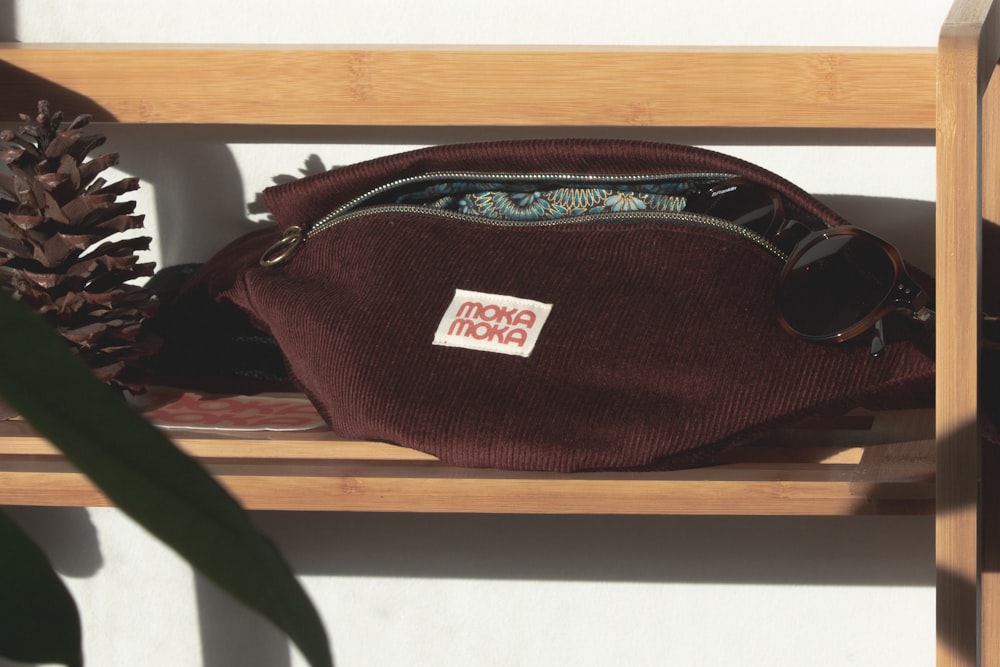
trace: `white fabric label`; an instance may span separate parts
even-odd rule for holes
[[[530,356],[551,310],[552,305],[521,298],[456,289],[454,298],[443,317],[435,334],[433,344],[526,357]]]

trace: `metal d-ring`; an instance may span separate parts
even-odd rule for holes
[[[281,238],[269,247],[263,254],[259,262],[261,266],[268,267],[275,266],[282,263],[292,255],[303,241],[305,237],[303,230],[300,226],[292,226],[287,229]]]

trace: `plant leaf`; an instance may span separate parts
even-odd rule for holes
[[[97,381],[83,363],[70,352],[66,343],[39,317],[0,290],[0,395],[104,492],[123,511],[179,553],[189,563],[231,595],[270,620],[293,640],[312,667],[328,667],[333,664],[328,641],[319,615],[277,548],[254,527],[244,509],[194,460],[179,450],[158,430],[130,408],[110,388]]]
[[[0,655],[25,663],[56,663],[74,667],[82,666],[81,628],[80,619],[74,600],[62,581],[52,568],[45,554],[17,524],[4,514],[0,513],[0,587],[3,593],[0,597]]]

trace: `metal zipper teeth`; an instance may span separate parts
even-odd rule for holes
[[[626,222],[658,222],[677,223],[711,228],[737,235],[750,241],[767,251],[783,262],[787,260],[787,255],[768,239],[753,231],[723,219],[703,214],[681,212],[639,211],[608,212],[533,221],[523,221],[489,218],[420,206],[402,205],[385,205],[365,208],[341,215],[322,229],[314,228],[304,235],[307,239],[323,231],[343,223],[372,215],[391,214],[427,216],[473,223],[491,227],[521,229],[605,222],[619,223]]]
[[[495,181],[503,183],[518,181],[558,181],[572,183],[603,183],[620,184],[639,183],[647,181],[690,180],[702,180],[734,178],[733,174],[718,172],[705,172],[670,174],[655,174],[614,176],[590,174],[552,173],[539,172],[535,173],[506,173],[462,172],[433,172],[399,179],[384,184],[346,202],[318,220],[310,226],[306,235],[310,237],[337,222],[338,218],[368,200],[397,188],[428,182],[465,180],[484,181]]]
[[[260,262],[263,266],[274,266],[283,262],[296,251],[303,241],[344,222],[369,215],[390,213],[433,216],[489,226],[511,228],[550,227],[578,223],[644,221],[666,221],[708,227],[731,233],[751,241],[783,262],[787,260],[787,255],[765,237],[721,218],[696,213],[651,211],[626,211],[583,215],[533,221],[523,221],[489,218],[415,205],[388,204],[356,209],[367,200],[399,187],[433,181],[466,180],[509,182],[516,181],[552,181],[576,183],[600,183],[623,184],[670,180],[705,180],[733,178],[732,174],[716,172],[621,176],[539,173],[436,172],[396,180],[369,191],[338,207],[305,229],[295,226],[286,229],[283,237],[264,253]]]

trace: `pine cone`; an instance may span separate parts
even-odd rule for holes
[[[155,312],[157,302],[144,288],[126,282],[153,274],[154,263],[139,263],[135,252],[149,248],[150,237],[108,238],[117,233],[142,227],[143,215],[133,215],[135,202],[117,202],[117,196],[138,189],[138,179],[128,178],[109,184],[97,175],[118,162],[118,155],[113,153],[87,159],[90,152],[104,143],[104,135],[83,133],[91,118],[81,115],[63,128],[61,112],[51,113],[46,101],[40,101],[36,118],[20,115],[25,124],[16,131],[0,131],[0,157],[9,167],[11,173],[0,173],[0,286],[40,314],[56,328],[103,382],[132,391],[141,391],[145,380],[139,361],[155,351],[157,343],[143,332],[142,322]]]

